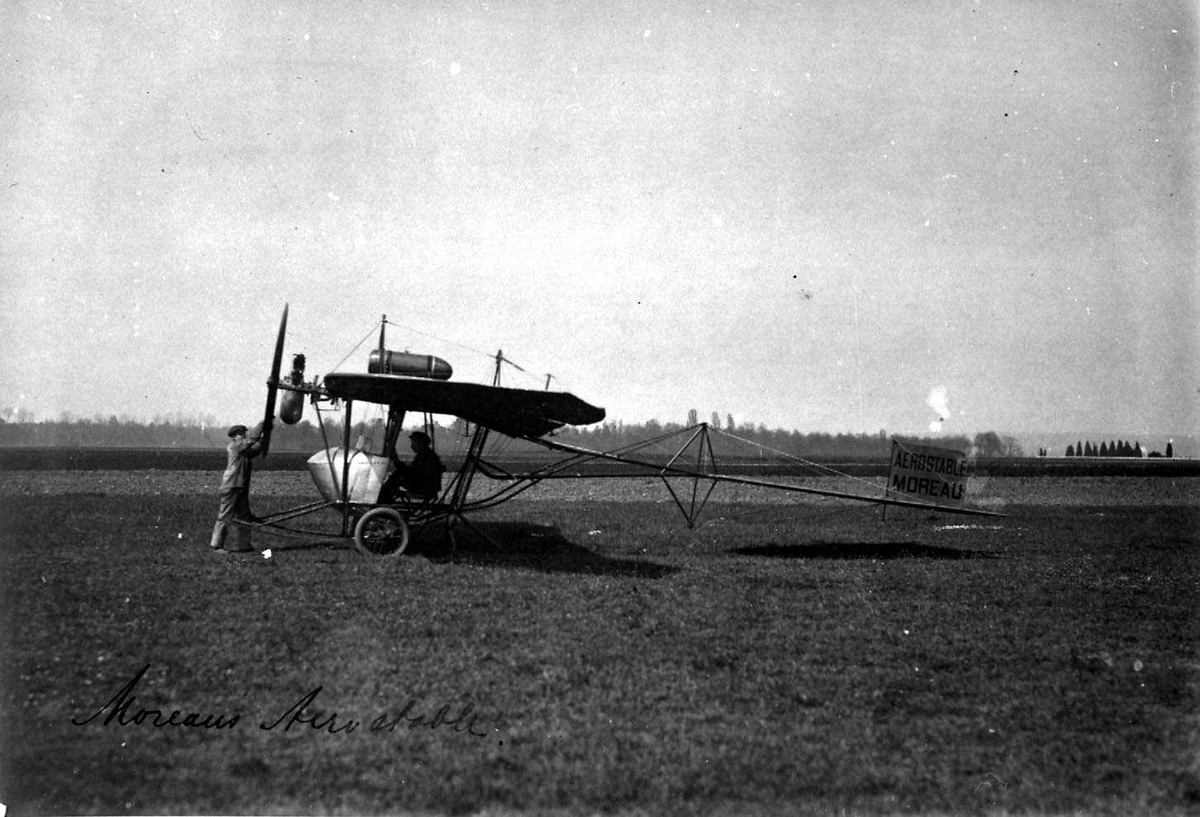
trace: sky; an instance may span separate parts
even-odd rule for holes
[[[286,351],[306,354],[310,375],[362,369],[386,313],[389,347],[444,356],[460,379],[490,382],[497,349],[522,368],[504,367],[505,385],[569,390],[623,422],[684,421],[688,412],[801,431],[975,434],[981,430],[1200,434],[1200,292],[1197,262],[1197,15],[1194,3],[878,2],[564,4],[552,2],[9,2],[0,11],[2,190],[0,194],[0,410],[41,417],[203,417],[221,424],[260,417],[274,338],[285,302],[291,308]]]

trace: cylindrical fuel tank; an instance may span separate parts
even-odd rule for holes
[[[453,370],[449,363],[435,356],[383,350],[382,365],[380,359],[380,350],[372,350],[369,358],[368,373],[377,374],[391,374],[440,380],[446,380],[452,376]]]

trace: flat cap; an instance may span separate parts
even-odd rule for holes
[[[240,434],[245,434],[248,430],[245,425],[238,424],[230,427],[228,431],[228,436],[232,438]]]

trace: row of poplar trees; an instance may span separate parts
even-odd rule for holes
[[[1098,447],[1092,442],[1077,442],[1074,446],[1068,445],[1066,452],[1067,457],[1081,456],[1086,457],[1141,457],[1146,455],[1139,442],[1131,444],[1123,440],[1108,443],[1102,442]],[[1165,457],[1173,457],[1173,445],[1168,441]]]

